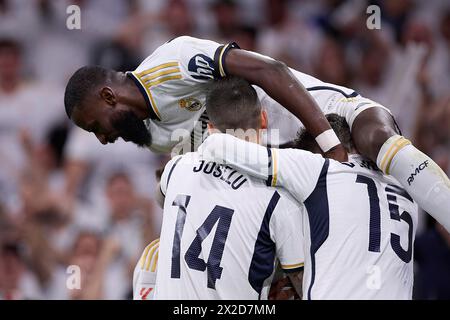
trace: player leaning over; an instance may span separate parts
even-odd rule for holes
[[[242,77],[265,91],[260,90],[259,97],[272,119],[278,114],[284,115],[279,103],[295,115],[315,138],[323,151],[336,160],[346,161],[346,153],[320,110],[326,113],[336,113],[345,117],[351,128],[353,140],[359,152],[376,163],[383,172],[394,176],[422,208],[438,220],[450,231],[450,180],[432,159],[415,148],[408,140],[401,136],[390,113],[387,109],[347,88],[325,83],[306,74],[290,69],[283,63],[255,53],[239,49],[235,43],[224,45],[211,41],[182,36],[165,43],[157,49],[133,72],[122,73],[97,67],[83,67],[72,76],[67,85],[65,95],[65,105],[68,116],[80,127],[95,134],[102,143],[114,142],[118,137],[147,147],[157,152],[169,152],[179,141],[172,136],[177,128],[190,132],[203,113],[207,84],[211,81],[231,75]],[[288,114],[269,124],[269,128],[279,128],[282,133],[281,142],[285,142],[294,136],[284,136],[284,129],[292,120]],[[188,134],[184,134],[183,138],[188,138]]]

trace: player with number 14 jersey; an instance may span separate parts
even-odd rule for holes
[[[263,181],[251,177],[231,168],[202,160],[197,152],[175,157],[166,165],[161,181],[161,191],[165,197],[163,220],[160,242],[155,295],[155,299],[266,299],[273,275],[275,258],[279,259],[282,269],[286,272],[299,271],[303,267],[302,230],[299,205],[287,192],[274,188],[267,188]]]

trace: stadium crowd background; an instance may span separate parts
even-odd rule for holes
[[[294,1],[272,0],[69,0],[0,0],[0,299],[131,299],[132,270],[144,246],[158,236],[162,213],[153,200],[156,182],[155,171],[167,161],[167,156],[159,156],[121,140],[112,145],[102,146],[94,136],[72,126],[66,118],[63,106],[64,87],[69,77],[79,66],[97,64],[123,71],[132,70],[159,45],[176,36],[191,35],[223,42],[236,41],[242,48],[257,51],[281,60],[296,69],[314,75],[324,81],[351,87],[361,94],[389,107],[395,115],[404,134],[450,173],[450,3],[445,0],[346,1],[334,0],[302,0]],[[420,299],[450,299],[450,234],[421,212],[415,246],[415,265],[416,275],[414,297]],[[369,30],[366,26],[366,7],[375,3],[381,7],[381,30]],[[69,290],[66,286],[68,265],[78,265],[82,269],[81,290]],[[71,3],[81,7],[81,30],[68,30],[66,9]]]

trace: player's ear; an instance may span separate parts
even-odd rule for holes
[[[267,114],[265,110],[262,110],[261,113],[261,129],[267,129],[268,123]]]
[[[100,94],[103,100],[108,104],[112,106],[115,106],[116,104],[116,97],[112,88],[108,87],[103,87],[100,92]]]

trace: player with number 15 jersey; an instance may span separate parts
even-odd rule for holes
[[[286,272],[299,271],[303,266],[303,255],[299,204],[285,191],[274,188],[267,188],[263,182],[226,166],[220,166],[213,162],[204,162],[196,152],[175,157],[167,164],[161,179],[161,192],[165,196],[163,220],[160,242],[155,294],[155,299],[266,299],[273,275],[275,258],[279,259],[282,269]]]
[[[413,246],[417,221],[417,205],[392,177],[383,174],[374,164],[358,155],[351,155],[349,163],[341,163],[304,150],[292,149],[269,149],[253,143],[246,142],[226,134],[214,134],[207,138],[199,151],[205,159],[217,161],[262,179],[270,186],[284,186],[299,202],[304,203],[305,210],[303,215],[305,254],[305,265],[303,285],[303,298],[311,299],[411,299],[413,284]],[[243,155],[253,154],[258,161],[247,162]]]

